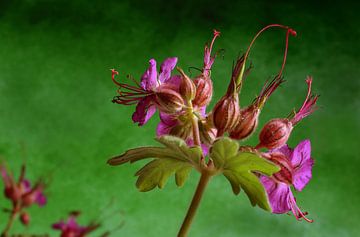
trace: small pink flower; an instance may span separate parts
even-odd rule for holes
[[[88,234],[97,229],[101,226],[101,225],[92,223],[86,226],[82,226],[77,223],[76,218],[81,214],[78,212],[72,212],[66,222],[62,221],[59,222],[52,225],[52,228],[56,230],[60,230],[61,232],[61,237],[84,237]]]
[[[154,114],[158,108],[166,103],[166,99],[171,98],[178,100],[173,103],[178,107],[178,103],[181,103],[181,96],[174,92],[173,89],[179,87],[179,81],[178,76],[171,77],[171,73],[177,62],[177,57],[172,58],[168,58],[161,64],[159,74],[157,71],[156,66],[156,62],[153,58],[149,62],[150,65],[141,78],[140,84],[131,78],[134,82],[136,86],[118,82],[115,79],[115,75],[120,74],[114,69],[112,69],[112,79],[117,86],[120,86],[118,91],[119,95],[114,97],[113,102],[119,104],[128,105],[137,104],[135,113],[133,113],[132,120],[140,126],[144,125]],[[156,97],[159,92],[159,98]]]
[[[291,211],[293,213],[297,220],[304,219],[309,222],[313,222],[306,217],[307,212],[302,212],[297,205],[296,200],[291,190],[291,185],[298,191],[302,191],[304,187],[308,184],[312,177],[312,168],[314,161],[311,157],[311,146],[309,140],[304,140],[297,145],[295,149],[291,149],[286,145],[282,147],[264,154],[265,157],[279,166],[282,169],[271,177],[261,176],[261,180],[267,192],[272,209],[272,212],[280,214]]]

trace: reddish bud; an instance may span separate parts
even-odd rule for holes
[[[21,223],[26,226],[28,226],[30,222],[30,217],[28,213],[24,212],[22,214],[21,212],[20,219]]]
[[[172,113],[178,112],[183,108],[184,104],[184,102],[180,94],[174,90],[164,87],[160,87],[156,92],[156,97],[155,102],[156,102],[158,106],[160,111],[171,114]]]
[[[199,127],[201,142],[202,140],[205,144],[210,145],[213,143],[217,136],[217,130],[210,121],[211,120],[209,117],[205,120],[201,121],[199,121]]]
[[[182,69],[178,68],[177,68],[180,73],[181,73],[182,77],[179,90],[180,93],[186,101],[190,101],[194,99],[196,94],[196,89],[195,85],[191,79],[186,75]]]
[[[282,146],[285,145],[290,135],[293,128],[293,126],[291,122],[287,119],[273,119],[268,122],[263,128],[260,133],[259,137],[260,143],[256,146],[256,150],[257,149],[264,147],[271,149],[277,148]]]
[[[191,135],[192,127],[191,123],[181,123],[180,121],[180,123],[172,128],[171,129],[169,133],[171,135],[179,137],[185,140]]]
[[[194,83],[196,88],[196,92],[195,97],[192,102],[194,106],[200,107],[207,106],[210,102],[212,98],[213,91],[213,87],[212,80],[202,75],[199,76],[194,79]]]
[[[213,110],[213,123],[218,132],[217,136],[222,136],[224,133],[232,130],[236,124],[238,120],[240,112],[240,108],[238,102],[238,94],[226,94],[215,106]]]
[[[264,157],[268,159],[277,165],[281,168],[280,171],[274,174],[273,175],[274,178],[280,182],[286,183],[290,185],[293,183],[293,169],[291,164],[289,160],[283,153],[279,152],[273,152],[269,154],[266,154]]]
[[[230,137],[234,139],[238,139],[239,140],[244,139],[250,136],[256,129],[257,128],[260,111],[257,107],[253,106],[250,106],[246,108],[241,110],[238,122],[234,128],[230,133]]]

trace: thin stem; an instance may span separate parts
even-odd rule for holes
[[[211,177],[211,175],[206,171],[205,170],[202,174],[191,203],[188,210],[184,220],[178,234],[178,237],[186,237],[192,223],[195,215],[198,208],[205,189]]]
[[[200,137],[198,123],[198,119],[194,114],[193,117],[192,122],[193,134],[194,144],[198,146],[201,146],[201,142]]]
[[[8,237],[8,233],[12,226],[15,220],[18,213],[19,205],[17,204],[11,212],[9,220],[6,226],[1,235],[1,237]]]

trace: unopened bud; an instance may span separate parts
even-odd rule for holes
[[[217,129],[213,126],[210,118],[209,117],[205,120],[201,121],[199,121],[199,127],[201,142],[202,140],[205,144],[210,145],[215,141],[217,134]]]
[[[30,222],[30,217],[28,213],[24,212],[22,214],[21,212],[20,219],[21,223],[26,226],[28,226]]]
[[[293,128],[292,123],[287,119],[273,119],[268,122],[263,128],[260,133],[259,137],[260,143],[255,147],[258,149],[264,147],[271,149],[277,148],[282,146],[285,145],[290,135]]]
[[[213,123],[218,132],[217,137],[222,136],[224,133],[232,130],[236,124],[238,120],[240,112],[240,108],[238,102],[238,94],[226,94],[215,106],[213,110]]]
[[[194,83],[196,88],[196,92],[195,97],[192,102],[194,106],[201,107],[208,105],[210,102],[212,98],[213,90],[213,86],[212,81],[211,79],[204,76],[205,75],[201,75],[197,77],[196,77],[194,81]]]
[[[280,182],[286,183],[290,185],[293,181],[293,168],[289,160],[283,153],[279,152],[273,152],[269,154],[267,154],[264,157],[271,161],[280,167],[280,171],[274,174],[273,175],[274,178]]]
[[[12,201],[14,203],[18,201],[21,197],[21,191],[16,185],[12,185],[14,186],[5,187],[4,191],[5,197],[6,197]]]
[[[186,101],[190,101],[194,99],[196,94],[196,88],[194,83],[184,72],[181,68],[177,68],[180,73],[181,73],[182,77],[179,90],[180,93]]]
[[[170,114],[180,111],[183,107],[184,106],[184,102],[180,94],[177,92],[171,89],[165,88],[161,88],[156,91],[156,102],[159,108],[159,110],[164,112]]]
[[[250,106],[246,108],[241,110],[238,122],[234,128],[230,133],[230,137],[234,139],[238,139],[239,140],[244,139],[248,137],[256,130],[258,123],[258,119],[260,112],[260,111],[257,107],[253,106]]]
[[[171,135],[179,137],[185,140],[190,136],[192,129],[191,123],[179,123],[179,124],[175,126],[172,128],[171,129],[169,133]]]

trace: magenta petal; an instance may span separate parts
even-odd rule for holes
[[[295,189],[299,191],[301,191],[307,184],[311,179],[312,177],[312,167],[314,163],[314,161],[311,157],[311,145],[309,140],[305,140],[301,142],[300,142],[296,148],[295,148],[291,157],[291,162],[294,168],[293,183]]]
[[[291,154],[292,156],[293,150],[286,144],[282,146],[281,147],[270,151],[271,152],[280,152],[285,155],[286,158],[290,160]]]
[[[171,57],[173,58],[169,58],[165,59],[163,63],[161,64],[159,76],[159,81],[161,82],[165,82],[170,78],[172,70],[175,68],[177,62],[177,58],[175,57]]]
[[[157,75],[156,62],[154,59],[150,59],[149,64],[150,64],[149,67],[145,72],[141,78],[141,86],[144,90],[151,91],[155,88],[156,88],[158,84],[157,79]]]
[[[63,222],[65,221],[61,221],[52,225],[52,228],[58,230],[65,230],[66,226],[67,225]]]
[[[40,207],[44,206],[47,202],[47,199],[45,195],[40,191],[39,191],[36,198],[36,202]]]
[[[290,188],[287,184],[279,182],[275,182],[274,180],[266,176],[262,176],[260,179],[266,190],[272,210],[273,213],[282,214],[280,213],[285,213],[291,210],[290,201],[292,194]]]
[[[156,132],[157,136],[160,136],[169,134],[171,129],[177,124],[177,120],[171,115],[165,114],[167,113],[160,112],[160,121],[157,127],[157,131]]]
[[[140,126],[144,125],[153,115],[156,111],[156,109],[155,104],[154,106],[152,102],[153,100],[153,96],[147,96],[142,99],[139,102],[136,107],[136,109],[132,116],[132,120]]]
[[[68,228],[72,230],[78,230],[79,228],[79,226],[76,221],[75,217],[71,216],[72,217],[69,217],[67,224],[67,228]]]
[[[199,109],[200,113],[203,117],[206,117],[206,106],[204,106]]]
[[[173,75],[175,76],[171,76],[166,82],[166,86],[167,85],[173,90],[177,92],[179,92],[180,85],[182,80],[182,77],[179,75]]]

